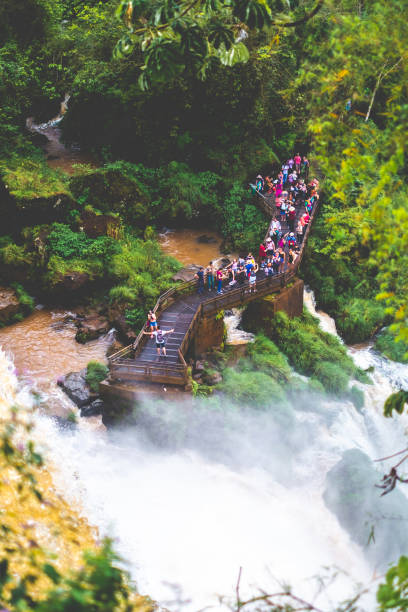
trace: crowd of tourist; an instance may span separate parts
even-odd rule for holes
[[[242,286],[247,285],[246,289],[249,293],[257,291],[256,286],[257,279],[283,273],[288,266],[294,264],[299,254],[305,231],[310,219],[312,211],[319,197],[318,192],[319,182],[316,178],[309,182],[309,161],[305,156],[301,157],[299,153],[282,164],[281,168],[276,178],[257,176],[254,188],[261,196],[270,198],[276,206],[276,214],[270,224],[267,237],[260,245],[257,259],[250,253],[245,257],[236,258],[227,268],[215,267],[211,261],[206,269],[201,267],[195,275],[198,282],[198,293],[203,295],[206,283],[208,291],[214,291],[218,294],[223,293],[223,287]]]

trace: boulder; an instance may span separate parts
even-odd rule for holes
[[[108,319],[111,327],[114,327],[118,332],[121,339],[126,345],[132,343],[136,338],[140,330],[139,329],[135,330],[129,324],[126,320],[125,313],[124,315],[125,308],[119,305],[114,305],[109,308],[108,315]]]
[[[202,377],[204,381],[207,385],[216,385],[222,382],[222,378],[221,374],[217,371],[210,371],[212,372],[208,372],[204,373]]]
[[[78,330],[75,337],[78,342],[83,343],[97,338],[102,335],[107,333],[110,327],[109,322],[107,318],[96,314],[91,314],[80,321]]]
[[[74,403],[81,408],[87,404],[89,404],[91,399],[91,393],[86,382],[86,369],[84,369],[79,372],[71,372],[58,380],[57,383]]]
[[[199,360],[196,360],[194,368],[194,372],[197,373],[201,373],[203,372],[205,368],[204,366],[204,362]]]
[[[56,290],[60,290],[63,289],[69,291],[77,291],[86,285],[90,280],[90,276],[85,272],[72,271],[60,276],[55,285]]]
[[[14,290],[9,288],[0,287],[0,323],[6,323],[13,316],[19,312],[20,306],[18,298]]]
[[[104,406],[103,400],[99,399],[94,399],[90,404],[86,405],[81,408],[81,416],[84,417],[96,416],[97,415],[103,414],[103,404]]]
[[[172,278],[173,280],[177,281],[179,280],[183,282],[191,280],[195,277],[194,276],[201,266],[195,264],[191,264],[191,265],[182,269],[175,274]]]
[[[205,235],[202,235],[197,238],[197,242],[205,244],[216,244],[217,242],[217,241],[214,237],[210,236],[203,234]]]

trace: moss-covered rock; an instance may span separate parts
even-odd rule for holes
[[[8,212],[5,218],[6,231],[13,231],[25,226],[47,223],[64,219],[69,211],[75,208],[75,202],[70,191],[67,180],[63,173],[49,168],[42,157],[31,156],[24,158],[16,157],[0,162],[0,191],[2,199]]]
[[[318,380],[327,392],[345,394],[347,389],[350,378],[357,378],[362,381],[368,382],[368,376],[363,371],[356,367],[352,359],[347,353],[346,349],[336,337],[324,331],[320,328],[318,320],[305,309],[301,317],[290,318],[283,312],[277,312],[274,317],[267,318],[259,316],[255,310],[257,301],[251,303],[251,310],[247,310],[243,318],[244,327],[252,332],[262,331],[272,339],[278,349],[286,355],[290,363],[300,373]]]
[[[89,170],[71,177],[70,186],[73,194],[81,204],[90,206],[95,210],[105,213],[117,212],[128,223],[137,227],[145,227],[149,220],[147,203],[148,197],[141,183],[128,170],[128,164],[110,164],[98,169]]]

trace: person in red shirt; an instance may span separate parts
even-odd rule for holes
[[[266,256],[266,249],[264,245],[264,244],[261,243],[259,247],[259,260],[261,265],[264,260],[265,260]]]
[[[299,176],[300,173],[301,163],[301,157],[299,153],[298,152],[294,158],[296,170]]]

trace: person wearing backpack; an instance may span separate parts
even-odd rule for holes
[[[198,294],[201,295],[204,291],[204,268],[201,266],[197,272],[196,271],[195,277],[198,281]]]
[[[157,354],[159,357],[163,354],[164,357],[166,357],[165,339],[164,337],[168,334],[174,332],[174,328],[170,330],[162,331],[160,325],[158,325],[156,330],[151,333],[155,337]],[[145,334],[150,334],[151,332],[142,332]]]
[[[295,231],[294,230],[294,226],[296,218],[296,210],[292,203],[289,207],[288,210],[288,216],[287,214],[288,220],[288,225],[291,232]]]

